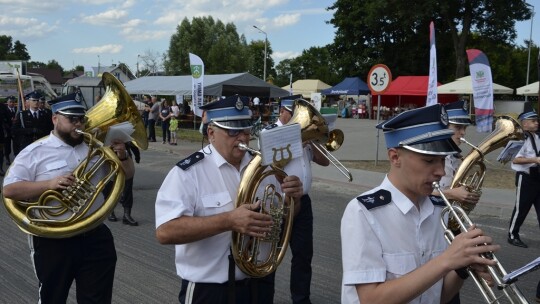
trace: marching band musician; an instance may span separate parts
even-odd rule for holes
[[[495,261],[479,257],[481,253],[498,250],[499,246],[490,244],[493,240],[473,225],[468,232],[457,235],[449,247],[444,236],[444,229],[440,223],[440,215],[445,204],[437,197],[431,196],[433,182],[438,182],[444,174],[445,155],[461,152],[451,138],[454,131],[447,129],[448,119],[440,103],[427,107],[406,111],[376,126],[384,131],[391,169],[380,186],[364,193],[347,204],[341,223],[342,262],[343,266],[342,303],[447,303],[461,287],[468,274],[462,267],[474,267],[477,274],[492,284],[492,279],[484,265],[494,265]]]
[[[24,110],[18,113],[13,125],[12,130],[14,141],[14,154],[16,155],[27,146],[38,139],[47,135],[53,130],[53,123],[50,115],[45,115],[39,111],[39,100],[41,97],[41,93],[34,91],[25,96],[26,102],[28,103],[28,107]]]
[[[78,303],[111,303],[115,268],[117,257],[113,237],[108,227],[102,223],[96,228],[72,237],[62,238],[50,238],[32,235],[28,236],[32,261],[38,282],[39,303],[66,303],[72,281],[76,281],[76,297]],[[74,93],[52,101],[52,122],[54,128],[50,135],[30,144],[17,155],[4,180],[3,192],[5,197],[19,201],[36,201],[44,191],[52,190],[61,191],[73,185],[75,178],[72,172],[87,156],[89,148],[82,135],[74,130],[84,130],[86,119],[84,106],[80,104],[79,99]],[[121,162],[126,178],[133,176],[133,163],[126,153],[125,143],[113,141],[112,147]]]
[[[450,187],[456,171],[459,167],[461,155],[459,153],[446,156],[445,163],[445,174],[441,179],[439,183],[441,189],[443,189],[443,194],[449,199],[464,202],[476,204],[481,196],[477,193],[468,191],[465,186],[456,187],[451,189]],[[462,144],[460,139],[465,137],[467,128],[471,123],[466,107],[465,101],[461,100],[444,105],[445,110],[447,111],[449,123],[447,127],[455,132],[452,135],[452,141],[458,146]],[[435,195],[439,195],[435,189],[433,193]]]
[[[213,102],[201,107],[207,113],[209,145],[178,163],[167,175],[158,192],[156,200],[156,237],[161,244],[174,244],[176,249],[175,259],[177,274],[182,278],[180,291],[178,299],[180,303],[260,303],[273,303],[273,291],[259,285],[260,279],[250,278],[236,266],[231,251],[231,230],[254,237],[261,237],[270,232],[271,216],[256,211],[262,203],[244,204],[235,209],[235,202],[239,185],[244,171],[251,159],[251,155],[239,147],[240,143],[249,144],[252,121],[247,108],[248,97],[231,96],[225,99]],[[296,199],[303,195],[302,182],[295,176],[286,176],[281,183],[281,191]]]
[[[520,228],[524,221],[532,206],[534,206],[540,226],[540,188],[537,186],[540,181],[540,137],[535,133],[539,128],[538,114],[531,109],[527,109],[525,112],[521,113],[518,117],[526,137],[524,144],[516,155],[512,162],[511,167],[516,173],[516,177],[515,181],[516,187],[516,202],[510,220],[508,234],[508,243],[512,245],[524,248],[528,247],[520,238],[519,234]]]
[[[16,117],[17,109],[17,98],[14,96],[7,96],[7,103],[8,115],[10,119],[7,125],[4,130],[6,137],[5,136],[4,153],[5,159],[8,166],[11,164],[11,160],[10,156],[12,152],[12,148],[13,138],[11,129]]]
[[[290,290],[292,303],[311,303],[310,297],[312,270],[311,264],[313,256],[313,214],[309,192],[311,187],[312,179],[311,163],[312,161],[321,166],[328,166],[330,162],[328,158],[324,155],[316,148],[315,149],[309,141],[303,144],[303,153],[302,157],[292,159],[284,169],[289,174],[301,177],[304,190],[302,196],[299,201],[295,203],[295,210],[299,210],[294,218],[289,245],[291,252]],[[293,108],[294,100],[303,97],[300,95],[284,97],[281,101],[279,117],[275,124],[270,125],[265,129],[270,129],[284,125],[290,122],[293,115]],[[275,278],[274,272],[269,278]]]

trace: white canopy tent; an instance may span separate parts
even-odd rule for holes
[[[319,93],[323,90],[331,87],[331,86],[317,79],[301,79],[292,83],[293,95],[301,94],[305,98],[311,98],[311,93]],[[283,88],[281,89],[290,90],[290,85],[281,87]]]
[[[454,81],[437,87],[437,94],[467,94],[472,95],[473,93],[471,75],[459,78]],[[493,84],[493,94],[513,94],[513,89],[494,83]]]
[[[248,73],[238,73],[234,74],[204,75],[204,95],[211,96],[228,96],[236,94],[250,96],[278,98],[279,97],[288,96],[289,92]],[[190,74],[183,76],[150,76],[138,78],[130,81],[125,82],[125,87],[129,94],[169,95],[182,95],[184,96],[192,94],[192,78]]]
[[[539,91],[539,81],[530,84],[516,89],[517,93],[517,95],[532,96],[537,96]]]

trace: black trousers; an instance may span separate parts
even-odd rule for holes
[[[39,291],[40,303],[45,304],[51,303],[56,304],[66,302],[73,279],[76,283],[76,296],[78,304],[97,303],[95,304],[111,303],[115,268],[117,257],[113,237],[108,227],[102,224],[96,228],[88,232],[70,238],[54,239],[31,236],[29,240],[31,249],[35,272],[39,283]]]
[[[301,198],[301,208],[299,213],[294,218],[289,245],[292,254],[290,278],[290,288],[291,298],[293,303],[310,303],[310,291],[312,272],[311,264],[313,255],[313,215],[310,196],[304,194]],[[263,298],[269,298],[273,299],[275,286],[275,272],[261,279],[260,284],[265,287],[260,289],[259,294],[264,294]]]
[[[532,206],[534,205],[540,227],[540,179],[534,178],[528,174],[521,172],[516,172],[516,203],[511,216],[509,227],[509,238],[518,238],[519,234],[520,228],[524,221]]]
[[[125,180],[124,189],[121,197],[120,200],[121,205],[125,208],[132,208],[133,204],[133,178],[131,178]]]
[[[178,299],[179,299],[179,303],[206,304],[210,303],[215,304],[233,304],[228,302],[229,298],[229,287],[228,282],[222,283],[194,283],[186,280],[182,280],[182,284]],[[264,285],[261,285],[261,279],[244,279],[246,280],[237,281],[234,288],[235,292],[235,304],[251,304],[255,303],[260,304],[273,304],[273,298],[264,297],[265,293],[260,292]]]
[[[149,119],[148,122],[148,131],[149,129],[148,135],[148,139],[155,141],[156,140],[155,129],[156,120],[154,119]]]
[[[290,286],[291,297],[293,303],[310,303],[310,290],[312,273],[312,269],[311,265],[313,256],[313,214],[310,197],[306,194],[301,197],[301,210],[294,219],[293,226],[289,243],[292,255],[291,263]]]

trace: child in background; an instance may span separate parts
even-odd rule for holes
[[[178,125],[178,121],[175,116],[172,116],[170,122],[169,128],[171,135],[171,145],[177,145],[177,135]]]

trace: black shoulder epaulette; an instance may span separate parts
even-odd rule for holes
[[[198,162],[204,158],[204,153],[200,152],[196,152],[186,158],[178,162],[176,165],[183,170],[186,170],[194,164]]]
[[[442,197],[434,195],[430,195],[429,197],[433,204],[433,205],[445,207],[446,205]]]
[[[391,202],[391,194],[388,190],[381,189],[376,192],[369,194],[357,197],[357,200],[361,203],[369,210],[378,207],[383,206]]]
[[[268,130],[278,127],[279,126],[275,123],[267,125],[267,126],[263,129]]]

